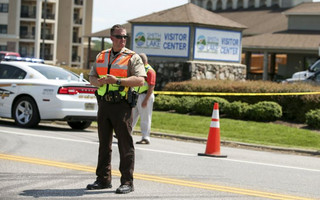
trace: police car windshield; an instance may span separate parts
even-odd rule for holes
[[[62,68],[49,66],[43,65],[28,65],[32,68],[36,70],[46,77],[46,78],[51,79],[61,80],[78,81],[79,79],[79,77],[69,71],[66,70]]]

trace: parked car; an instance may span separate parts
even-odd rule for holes
[[[307,79],[315,74],[315,72],[320,71],[320,59],[315,62],[315,63],[310,66],[309,66],[308,70],[294,73],[292,77],[293,78],[286,79],[285,82],[292,82],[303,81],[307,80]]]
[[[320,85],[320,70],[314,73],[314,74],[310,76],[305,80],[303,82],[309,83],[315,85]]]
[[[41,120],[62,120],[67,122],[72,129],[84,129],[90,126],[91,122],[96,120],[97,112],[97,102],[94,94],[97,88],[93,86],[86,80],[74,73],[62,68],[45,64],[21,61],[0,61],[0,117],[5,118],[10,118],[14,119],[16,124],[22,127],[36,127]]]
[[[20,57],[20,54],[16,52],[2,51],[0,51],[0,62],[2,59],[3,61],[6,56],[12,58]]]

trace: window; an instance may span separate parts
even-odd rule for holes
[[[315,72],[320,70],[320,60],[319,60],[313,64],[310,69],[310,71],[311,71]],[[319,77],[320,79],[320,76]]]
[[[223,1],[219,0],[216,2],[216,10],[222,10],[222,2]]]
[[[316,82],[320,83],[320,74],[319,73],[317,74],[316,75],[314,79]]]
[[[20,37],[22,38],[26,38],[28,34],[28,27],[24,26],[20,26]]]
[[[0,34],[7,34],[7,25],[0,25]]]
[[[26,75],[26,72],[21,69],[10,65],[0,64],[0,79],[24,79]]]
[[[213,2],[209,1],[207,3],[206,9],[210,11],[212,11],[213,10],[212,3]]]
[[[28,6],[22,5],[21,8],[21,17],[24,17],[25,18],[29,16],[29,10]]]
[[[30,65],[28,66],[36,70],[46,77],[46,78],[50,79],[63,80],[71,80],[76,81],[79,79],[78,76],[71,72],[59,67],[54,67],[43,65]]]
[[[7,51],[7,46],[5,45],[0,45],[0,51]]]
[[[0,12],[7,13],[8,13],[8,9],[9,5],[5,3],[0,3]]]
[[[25,46],[20,46],[19,49],[19,53],[20,53],[22,57],[27,57],[28,56],[27,47]]]

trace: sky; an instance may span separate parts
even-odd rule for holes
[[[92,33],[94,33],[105,29],[110,28],[115,24],[123,24],[130,20],[150,14],[156,12],[179,6],[185,4],[189,2],[189,0],[94,0],[93,12],[93,16]],[[319,2],[320,0],[312,0],[315,2]]]
[[[105,29],[110,28],[115,24],[123,24],[130,20],[150,14],[156,12],[183,5],[189,2],[189,0],[94,0],[93,12],[93,16],[92,33],[94,33]]]

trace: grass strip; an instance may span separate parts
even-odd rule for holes
[[[254,144],[269,145],[283,147],[299,148],[316,150],[320,150],[320,132],[305,129],[301,129],[284,125],[271,123],[272,122],[262,122],[246,121],[223,118],[220,117],[220,135],[222,140],[241,142]],[[207,138],[210,127],[211,117],[190,115],[155,111],[154,110],[152,118],[152,126],[151,131],[180,135]],[[139,121],[135,130],[140,130]]]

